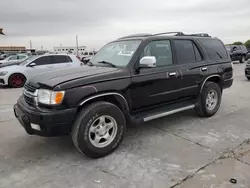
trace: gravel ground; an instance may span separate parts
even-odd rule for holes
[[[221,108],[215,116],[205,119],[196,116],[193,111],[188,111],[163,118],[135,127],[129,128],[122,144],[113,154],[97,160],[90,159],[80,154],[74,147],[70,137],[48,138],[27,135],[14,116],[12,108],[23,89],[10,89],[6,87],[0,89],[0,188],[98,188],[164,188],[168,187],[201,188],[250,187],[250,146],[249,142],[250,136],[250,84],[244,76],[244,64],[235,64],[235,80],[232,87],[224,91]],[[230,178],[236,178],[237,184],[231,184]]]

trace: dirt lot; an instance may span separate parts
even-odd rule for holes
[[[250,146],[249,142],[250,136],[250,83],[244,76],[244,64],[235,64],[235,80],[232,88],[224,91],[221,108],[214,117],[206,119],[197,117],[193,111],[189,111],[177,114],[144,124],[134,128],[129,128],[122,144],[116,152],[104,158],[96,160],[90,159],[77,152],[69,137],[55,138],[45,138],[27,135],[23,129],[14,117],[12,107],[23,89],[16,89],[0,88],[0,188],[7,188],[113,188],[152,188],[180,187],[191,188],[201,188],[250,187]],[[230,183],[231,178],[237,179],[237,184]]]

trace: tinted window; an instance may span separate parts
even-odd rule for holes
[[[53,64],[62,63],[66,63],[71,62],[71,59],[67,56],[59,55],[57,56],[53,56],[52,61]]]
[[[199,39],[200,41],[204,46],[210,58],[213,60],[229,59],[228,54],[222,42],[218,40],[214,39]]]
[[[17,60],[17,56],[15,55],[13,56],[12,56],[8,59],[11,60]]]
[[[243,52],[247,51],[247,50],[246,46],[242,45],[241,48]]]
[[[239,47],[241,46],[235,46],[235,47],[237,51],[242,49]]]
[[[46,57],[41,57],[37,59],[34,61],[32,62],[35,63],[38,67],[40,65],[44,65],[52,63],[51,62],[51,57],[49,56],[44,56]]]
[[[155,41],[151,42],[146,46],[142,55],[141,54],[141,58],[145,56],[154,56],[156,59],[156,67],[160,67],[169,65],[173,64],[172,56],[172,52],[170,42],[169,40],[164,40],[160,41]]]
[[[194,49],[195,53],[196,61],[199,61],[197,62],[202,61],[202,58],[200,53],[195,44],[193,44]]]
[[[182,64],[191,63],[192,63],[196,62],[195,49],[192,41],[188,40],[174,40],[174,43],[176,51],[178,62]],[[198,58],[200,58],[199,56]]]
[[[20,59],[24,59],[28,56],[19,55],[18,58],[18,59],[22,60]]]

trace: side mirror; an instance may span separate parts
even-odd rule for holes
[[[236,51],[237,48],[235,46],[232,50],[232,51]]]
[[[37,66],[36,65],[36,63],[32,63],[28,66],[31,67]]]
[[[156,60],[155,56],[147,56],[143,57],[140,61],[140,67],[145,68],[151,68],[156,67]]]

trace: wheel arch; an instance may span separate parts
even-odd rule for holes
[[[100,101],[104,101],[109,102],[116,105],[117,106],[124,112],[125,112],[126,117],[129,113],[129,106],[127,101],[125,97],[121,94],[117,92],[104,92],[106,93],[102,93],[96,94],[85,99],[80,102],[78,106],[78,111],[80,111],[84,106],[93,102]]]
[[[208,76],[203,82],[201,86],[200,91],[201,92],[205,84],[205,83],[209,81],[214,82],[218,84],[220,87],[222,92],[222,90],[223,86],[222,88],[223,81],[222,77],[219,75],[210,75],[212,76]]]

